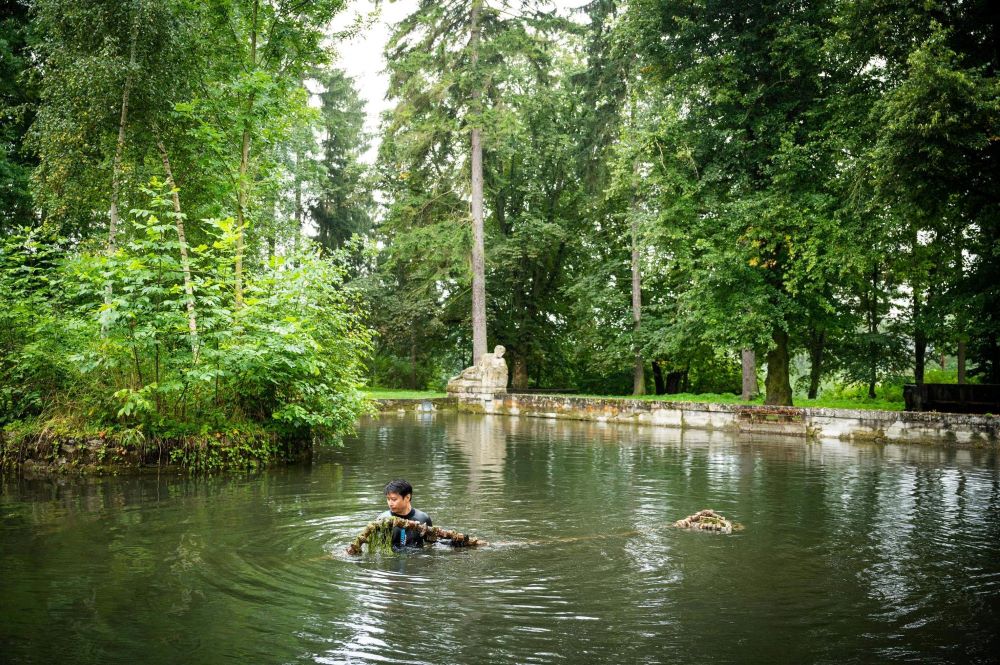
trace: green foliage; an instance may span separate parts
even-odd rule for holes
[[[378,166],[379,184],[390,200],[379,232],[386,245],[376,273],[368,283],[370,298],[377,303],[373,325],[380,331],[378,381],[420,388],[472,363],[468,356],[471,291],[469,207],[470,133],[472,127],[482,128],[488,298],[489,335],[506,345],[515,376],[521,377],[545,360],[558,367],[563,353],[564,307],[561,295],[579,220],[572,140],[568,139],[579,116],[578,103],[562,68],[571,66],[570,52],[560,50],[553,33],[557,22],[529,1],[503,11],[482,2],[481,38],[474,58],[470,44],[471,4],[466,2],[424,3],[396,27],[386,51],[396,105],[386,116]]]
[[[686,390],[721,394],[738,388],[739,349],[754,349],[777,394],[789,376],[784,354],[807,359],[799,392],[855,388],[893,392],[896,379],[921,375],[928,352],[968,350],[971,376],[1000,383],[1000,224],[995,126],[1000,115],[997,51],[985,28],[993,14],[985,2],[760,3],[593,0],[566,21],[536,3],[422,2],[395,28],[386,52],[394,107],[386,114],[374,176],[358,159],[367,146],[361,102],[351,81],[331,64],[324,28],[343,0],[291,4],[261,0],[86,2],[37,0],[0,9],[0,291],[0,407],[5,421],[84,410],[85,417],[119,429],[197,433],[235,419],[279,428],[340,430],[361,408],[360,379],[388,387],[433,388],[470,363],[469,136],[478,127],[483,138],[488,331],[492,342],[507,346],[512,385],[629,393],[636,353],[663,372],[685,377]],[[636,328],[631,313],[633,246],[641,283],[641,324]],[[112,198],[126,214],[112,243],[107,233]],[[472,9],[481,9],[479,41],[471,45]],[[179,214],[166,187],[165,160],[170,162]],[[324,253],[300,238],[313,225]],[[239,271],[244,304],[235,304]],[[386,202],[376,215],[374,188]]]
[[[64,276],[63,257],[66,243],[39,230],[26,229],[7,235],[0,243],[0,299],[5,304],[0,310],[0,425],[38,413],[47,405],[60,398],[74,381],[76,374],[68,356],[85,338],[85,333],[74,319],[65,317],[67,282]]]
[[[349,428],[366,405],[359,388],[370,340],[368,331],[362,326],[354,297],[343,286],[344,268],[319,254],[319,248],[303,244],[297,251],[276,257],[247,280],[245,306],[236,312],[230,306],[233,220],[203,220],[212,243],[191,248],[199,329],[197,345],[193,345],[186,325],[185,302],[175,229],[163,190],[148,190],[153,210],[136,210],[132,240],[111,256],[77,251],[40,267],[27,263],[47,260],[30,236],[4,246],[2,284],[6,296],[17,305],[3,314],[10,325],[10,365],[5,364],[4,397],[20,405],[16,418],[31,412],[53,417],[66,409],[82,409],[98,424],[121,427],[141,425],[151,433],[197,432],[243,420],[265,424],[275,430],[336,433]],[[114,296],[110,303],[102,302],[108,283]]]
[[[206,474],[226,470],[256,471],[271,464],[276,460],[287,460],[291,457],[288,445],[279,441],[272,433],[245,431],[234,429],[223,433],[217,433],[211,436],[189,437],[170,450],[170,462],[179,464],[192,473]]]
[[[33,119],[38,100],[37,84],[29,80],[29,54],[28,43],[30,27],[27,6],[17,2],[7,2],[0,10],[0,232],[14,231],[17,227],[32,225],[32,204],[29,185],[31,170],[36,162],[24,149],[24,136]]]
[[[363,131],[365,115],[363,102],[350,79],[339,69],[330,69],[320,73],[320,82],[325,88],[320,95],[322,128],[325,134],[321,142],[321,159],[318,164],[321,173],[317,174],[317,195],[311,210],[313,219],[317,227],[317,241],[328,249],[341,248],[354,234],[366,234],[371,229],[374,201],[367,180],[367,168],[358,160],[368,147],[368,140]]]

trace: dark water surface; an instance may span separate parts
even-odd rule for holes
[[[1000,465],[995,451],[740,439],[702,432],[456,414],[427,414],[368,419],[341,449],[322,449],[311,466],[275,470],[250,478],[155,477],[48,481],[3,480],[0,495],[0,663],[534,663],[942,663],[997,662],[1000,649]],[[486,550],[454,550],[440,544],[409,555],[352,558],[342,554],[350,539],[384,507],[380,485],[399,475],[416,485],[414,505],[430,513],[438,526],[455,527],[492,541]],[[708,506],[747,526],[731,537],[679,531],[669,522]]]

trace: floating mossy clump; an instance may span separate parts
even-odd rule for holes
[[[392,533],[394,527],[413,530],[419,533],[426,542],[449,541],[450,545],[457,547],[471,547],[488,545],[486,541],[455,531],[427,525],[419,522],[395,517],[369,523],[358,535],[345,551],[350,555],[360,555],[366,542],[370,553],[383,553],[392,551]]]
[[[673,523],[675,527],[715,532],[723,534],[730,534],[734,531],[738,531],[744,529],[741,524],[731,522],[723,516],[718,514],[713,509],[705,509]]]

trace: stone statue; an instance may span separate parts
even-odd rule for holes
[[[502,359],[506,349],[501,345],[497,345],[492,353],[484,353],[476,364],[463,370],[460,374],[450,379],[447,385],[447,392],[462,395],[479,395],[505,393],[508,376],[507,363]]]

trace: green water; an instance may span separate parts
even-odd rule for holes
[[[995,662],[1000,649],[1000,466],[996,451],[738,439],[719,434],[547,420],[428,414],[366,420],[343,448],[318,451],[313,465],[273,470],[255,477],[197,480],[174,476],[50,481],[3,480],[0,495],[0,663],[766,663]],[[441,526],[458,528],[492,541],[486,550],[454,550],[440,544],[416,553],[354,558],[342,554],[352,537],[384,507],[380,485],[399,475],[416,485],[414,504]],[[743,532],[729,536],[679,531],[668,523],[709,506],[746,526]]]

